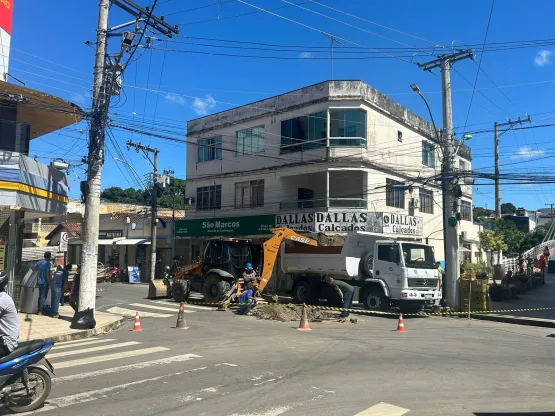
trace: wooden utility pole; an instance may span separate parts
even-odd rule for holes
[[[441,171],[443,220],[444,246],[447,284],[446,289],[448,306],[457,310],[460,308],[459,284],[460,267],[459,256],[459,236],[457,215],[459,211],[459,202],[454,192],[455,188],[454,180],[456,175],[454,168],[454,160],[456,156],[455,142],[453,136],[452,106],[450,73],[452,66],[455,62],[473,57],[473,50],[461,50],[455,53],[442,55],[433,61],[418,65],[423,69],[430,72],[436,68],[440,68],[442,77],[443,130],[440,145],[443,152],[443,157]]]
[[[125,52],[129,52],[131,57],[141,42],[147,28],[170,37],[174,34],[178,34],[177,26],[171,26],[164,21],[163,17],[158,18],[152,14],[158,0],[154,0],[153,6],[144,8],[136,4],[131,0],[99,0],[99,13],[97,31],[93,94],[90,121],[87,182],[82,186],[85,202],[85,211],[83,229],[83,238],[81,274],[78,311],[95,308],[98,249],[100,194],[102,167],[104,160],[104,129],[106,125],[111,95],[119,93],[124,70],[129,62],[125,65],[121,65],[121,59]],[[108,29],[108,15],[110,3],[117,6],[133,16],[134,20]],[[114,61],[107,56],[107,38],[118,35],[121,39],[121,48]],[[119,32],[122,28],[132,26],[132,30]],[[134,41],[137,32],[141,32],[138,41]]]

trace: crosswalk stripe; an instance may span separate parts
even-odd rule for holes
[[[168,351],[170,348],[162,347],[150,347],[152,348],[147,348],[111,354],[96,356],[74,360],[58,362],[53,364],[55,369],[60,369],[78,366],[81,365],[91,364],[137,356],[160,352]]]
[[[107,312],[128,317],[135,317],[137,311],[129,309],[117,307],[113,307],[109,309],[108,308]],[[147,312],[140,312],[140,317],[144,317],[165,318],[175,316],[172,314],[155,313]]]
[[[136,303],[130,304],[130,306],[131,306],[143,308],[160,310],[162,311],[166,311],[177,312],[179,308],[171,308],[153,305]],[[192,313],[195,311],[192,311],[184,310],[184,313]]]
[[[392,405],[387,403],[382,402],[354,415],[356,416],[401,416],[405,414],[411,410]]]
[[[83,340],[79,340],[79,342],[73,341],[65,342],[58,344],[55,345],[52,350],[56,350],[70,348],[78,348],[84,345],[96,344],[108,342],[112,341],[116,341],[116,339],[85,339]]]
[[[73,350],[69,351],[65,351],[58,353],[54,353],[48,354],[48,358],[51,359],[58,357],[74,355],[85,353],[100,351],[104,351],[110,349],[131,346],[140,344],[140,342],[134,341],[130,341],[128,342],[124,342],[120,343],[101,346],[97,346],[89,348]]]
[[[187,308],[203,310],[210,310],[212,307],[194,305],[188,304],[184,304],[184,307]],[[151,303],[154,303],[168,305],[175,305],[177,310],[177,308],[181,305],[180,304],[176,302],[160,301],[151,301]]]

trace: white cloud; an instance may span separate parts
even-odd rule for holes
[[[511,159],[517,159],[521,158],[526,159],[532,158],[539,155],[542,155],[546,152],[543,150],[532,150],[530,147],[526,146],[522,146],[524,147],[520,147],[517,153],[511,156]]]
[[[299,58],[304,59],[308,59],[313,58],[313,54],[310,52],[303,52],[299,54]]]
[[[550,58],[552,54],[552,51],[548,50],[540,50],[536,55],[534,59],[535,66],[542,67],[546,65],[551,64],[551,62]]]
[[[177,94],[169,93],[165,95],[165,99],[168,101],[173,102],[177,104],[181,104],[181,105],[185,104],[185,99],[181,96]]]
[[[195,111],[198,115],[207,115],[210,110],[216,107],[216,102],[211,95],[205,95],[205,98],[195,97],[194,102],[193,100],[192,106]]]

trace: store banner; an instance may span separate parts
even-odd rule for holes
[[[423,217],[410,216],[401,214],[387,213],[383,213],[383,234],[395,234],[406,235],[423,236]]]
[[[348,233],[354,231],[359,231],[381,233],[382,231],[382,213],[378,212],[350,212],[321,212],[315,213],[315,231],[325,233]]]
[[[217,218],[211,219],[185,220],[177,221],[175,232],[177,237],[185,237],[234,236],[266,235],[271,234],[271,229],[275,227],[275,215],[260,215],[262,216],[238,217]]]
[[[309,213],[301,213],[279,214],[275,216],[275,224],[276,228],[289,228],[295,231],[302,232],[315,232],[315,212]]]

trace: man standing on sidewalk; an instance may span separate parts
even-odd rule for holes
[[[48,251],[44,253],[44,259],[37,262],[34,267],[34,270],[37,271],[37,283],[39,290],[39,297],[38,314],[41,315],[43,314],[43,310],[46,302],[49,286],[49,282],[51,278],[51,253]]]

